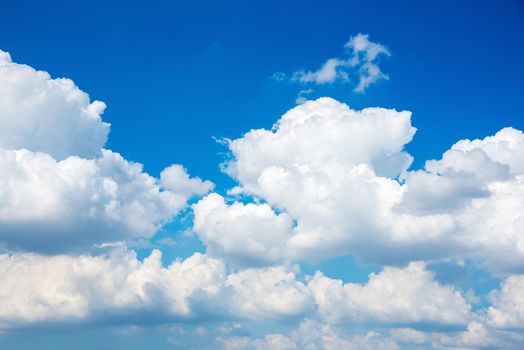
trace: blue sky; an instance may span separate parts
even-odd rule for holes
[[[404,1],[394,4],[389,1],[330,1],[321,5],[315,2],[293,1],[283,3],[238,1],[214,3],[206,2],[119,2],[93,1],[74,4],[66,1],[36,2],[9,2],[3,6],[0,37],[3,49],[16,55],[18,61],[49,72],[56,77],[69,77],[93,98],[104,101],[109,105],[103,119],[113,124],[108,148],[117,150],[131,159],[144,163],[148,171],[155,174],[175,160],[200,176],[229,184],[217,169],[222,149],[211,137],[236,137],[250,129],[271,126],[282,113],[292,107],[299,87],[295,84],[278,84],[268,78],[277,71],[290,72],[303,68],[314,69],[327,58],[339,55],[349,37],[361,32],[390,48],[393,56],[383,61],[383,68],[392,78],[388,81],[382,81],[362,95],[357,95],[344,85],[329,86],[314,93],[312,97],[331,96],[358,108],[376,106],[411,110],[418,134],[408,148],[418,162],[437,157],[458,139],[482,137],[509,125],[522,128],[522,81],[521,56],[524,49],[524,6],[518,1],[506,1],[495,4],[491,1],[434,1],[416,2]]]
[[[10,307],[0,304],[0,342],[10,348],[85,349],[189,349],[194,348],[255,349],[330,348],[382,348],[386,349],[517,348],[524,344],[524,304],[513,314],[505,308],[524,293],[523,186],[524,116],[524,3],[520,1],[300,1],[273,2],[45,1],[2,2],[0,14],[0,50],[10,53],[5,65],[14,69],[0,76],[0,130],[0,172],[7,180],[0,183],[0,241],[4,257],[13,260],[1,273],[8,282],[0,294],[15,295]],[[320,302],[322,276],[348,283],[350,306],[336,314],[342,292],[327,297],[336,307]],[[318,125],[318,145],[314,131],[280,120],[281,144],[268,131],[290,109],[296,118],[328,118]],[[372,283],[371,272],[382,285],[399,291],[398,305],[406,298],[431,309],[381,309],[381,301],[394,299]],[[329,58],[338,59],[337,78],[321,83],[299,81],[306,71],[316,73]],[[360,34],[383,51],[369,62],[347,43]],[[366,62],[376,64],[385,78],[378,78],[361,93],[354,90]],[[209,285],[194,287],[192,278],[171,275],[179,262],[189,270],[206,268]],[[53,271],[60,264],[78,266],[46,281],[31,282],[30,272]],[[101,273],[116,267],[145,282],[140,288]],[[149,274],[139,268],[155,248],[162,251],[161,263]],[[55,78],[70,78],[90,99],[61,90]],[[252,282],[273,278],[292,291],[275,291]],[[114,281],[100,296],[83,285],[107,280]],[[39,82],[32,70],[16,72],[19,63],[51,74]],[[270,296],[281,292],[292,300],[276,308]],[[100,268],[84,276],[80,255]],[[412,290],[393,283],[411,279],[422,289]],[[372,113],[360,122],[360,109],[382,107]],[[338,116],[356,121],[332,128]],[[297,95],[311,88],[303,96],[316,101],[297,104]],[[321,335],[336,338],[335,344],[318,343]],[[247,295],[260,303],[235,305]],[[107,107],[102,115],[93,100],[104,101]],[[16,277],[12,272],[26,268],[28,276]],[[265,129],[260,142],[252,129]],[[128,162],[143,163],[143,169],[136,170]],[[282,168],[289,182],[272,170]],[[406,151],[415,159],[403,164]],[[317,340],[307,340],[306,333],[317,334]],[[474,140],[449,149],[459,140]],[[428,290],[436,295],[417,298]],[[250,248],[255,241],[263,251]],[[453,298],[444,305],[436,301]]]

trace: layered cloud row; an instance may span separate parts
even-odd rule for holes
[[[70,256],[64,255],[46,256],[27,253],[1,256],[0,265],[3,281],[0,291],[0,324],[5,329],[46,322],[69,323],[90,323],[101,317],[114,318],[114,322],[131,321],[139,322],[146,312],[159,321],[193,320],[202,318],[280,320],[307,316],[319,318],[330,324],[351,323],[394,325],[399,323],[412,325],[428,323],[455,326],[466,325],[474,316],[468,303],[460,291],[438,284],[422,263],[413,263],[404,268],[389,267],[372,276],[367,284],[344,284],[339,280],[330,279],[319,272],[303,281],[299,280],[296,271],[281,266],[228,272],[223,262],[198,253],[184,260],[176,260],[166,267],[161,266],[161,251],[155,250],[141,262],[134,252],[123,249],[102,256]],[[491,313],[498,324],[505,310],[492,308]],[[510,287],[495,298],[501,301],[512,297]],[[388,303],[392,299],[396,299],[397,303]]]

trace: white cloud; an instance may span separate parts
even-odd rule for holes
[[[227,285],[232,286],[234,290],[234,296],[233,298],[237,314],[255,318],[268,320],[269,319],[290,318],[302,316],[311,312],[313,308],[313,300],[307,287],[302,283],[296,280],[295,274],[282,267],[272,267],[265,269],[248,269],[228,276],[227,281]]]
[[[245,193],[262,197],[275,207],[288,213],[297,221],[294,234],[289,241],[290,257],[314,259],[341,254],[354,253],[356,245],[364,241],[383,241],[386,231],[380,226],[391,220],[389,211],[399,196],[400,186],[398,182],[375,174],[396,176],[407,169],[411,162],[411,157],[403,151],[403,146],[411,140],[415,131],[410,122],[410,113],[376,108],[354,111],[347,106],[329,98],[322,98],[315,101],[310,101],[287,112],[271,130],[253,130],[228,144],[234,158],[224,165],[225,171],[239,181]],[[366,233],[366,240],[361,239],[359,232]]]
[[[524,174],[524,135],[522,131],[509,127],[502,129],[493,136],[489,136],[481,140],[462,140],[453,145],[452,150],[455,150],[465,152],[478,149],[483,151],[495,162],[509,166],[511,173],[515,175]]]
[[[264,170],[270,167],[286,167],[293,162],[297,167],[311,164],[320,165],[330,160],[349,166],[365,164],[381,175],[396,176],[411,164],[412,158],[402,148],[410,142],[416,130],[411,124],[411,113],[407,111],[398,111],[380,108],[367,108],[361,111],[352,110],[347,105],[330,98],[324,97],[293,108],[280,118],[271,130],[259,129],[248,132],[241,138],[229,142],[229,147],[235,157],[233,161],[226,164],[226,172],[238,180],[244,185],[254,186]]]
[[[516,349],[521,348],[524,343],[524,337],[517,332],[503,332],[495,330],[480,322],[474,321],[467,325],[467,329],[460,331],[422,331],[409,328],[395,328],[385,332],[381,329],[364,332],[360,329],[355,335],[355,330],[342,327],[338,327],[310,319],[306,319],[294,330],[287,334],[273,333],[255,337],[243,336],[228,336],[220,335],[215,338],[215,344],[221,349],[229,350],[266,349],[287,349],[328,350],[348,349],[363,350],[367,349],[378,350],[411,349],[415,350],[426,349]]]
[[[350,61],[352,65],[357,65],[361,63],[359,70],[359,80],[358,84],[353,91],[361,93],[365,91],[371,84],[380,79],[389,79],[389,77],[381,71],[376,61],[378,56],[383,55],[390,56],[391,54],[389,50],[383,45],[369,41],[369,35],[365,35],[360,33],[352,38],[345,44],[345,48],[352,50],[353,55]]]
[[[460,141],[444,154],[441,160],[427,161],[424,170],[406,171],[413,158],[402,149],[412,138],[415,131],[410,122],[410,113],[371,107],[358,112],[330,98],[322,98],[296,107],[284,114],[271,130],[252,130],[240,138],[227,143],[233,157],[223,165],[224,171],[238,181],[239,185],[235,191],[260,198],[279,211],[289,214],[296,223],[286,246],[287,258],[313,260],[352,253],[359,259],[376,263],[394,263],[445,258],[471,258],[500,273],[511,273],[522,271],[524,264],[524,244],[521,238],[524,219],[524,194],[521,162],[524,139],[520,131],[508,128],[485,140]]]
[[[55,322],[69,324],[112,320],[116,322],[132,322],[139,323],[153,316],[160,320],[167,318],[174,320],[191,318],[195,316],[194,305],[205,308],[199,304],[199,299],[218,293],[224,280],[224,268],[222,263],[197,253],[184,261],[175,261],[165,268],[161,264],[161,252],[155,251],[141,263],[134,252],[118,250],[107,256],[44,256],[32,254],[0,255],[0,274],[2,281],[0,288],[0,328],[5,329],[16,328],[34,324]]]
[[[499,291],[494,291],[491,295],[491,300],[493,305],[489,307],[487,315],[489,324],[496,328],[520,329],[524,329],[524,275],[513,275],[504,280]]]
[[[111,242],[136,237],[147,237],[155,233],[160,226],[173,218],[186,204],[188,198],[193,190],[198,190],[200,194],[209,184],[182,176],[182,182],[192,181],[193,187],[182,188],[180,193],[162,189],[157,180],[142,171],[142,165],[128,162],[119,155],[104,149],[100,158],[86,159],[71,157],[58,161],[43,153],[35,153],[25,150],[0,150],[0,240],[9,247],[51,252],[89,246],[95,243]]]
[[[214,188],[214,184],[210,181],[203,181],[199,178],[190,178],[186,170],[182,165],[174,164],[163,170],[160,175],[160,183],[163,188],[182,195],[189,198],[195,195],[204,195]]]
[[[496,272],[522,272],[524,265],[524,242],[523,238],[524,218],[524,169],[521,164],[522,154],[524,150],[524,137],[520,131],[506,127],[494,135],[481,140],[462,140],[453,145],[449,151],[445,152],[441,160],[427,161],[424,170],[407,174],[406,190],[398,207],[401,211],[421,216],[439,212],[454,221],[455,228],[449,236],[450,242],[457,250],[457,254],[475,259]]]
[[[45,152],[60,160],[73,155],[84,157],[91,157],[97,155],[106,142],[109,131],[109,124],[102,121],[100,116],[105,108],[105,103],[98,101],[90,102],[89,96],[81,90],[70,79],[52,79],[47,72],[36,70],[28,66],[12,62],[9,54],[0,50],[0,148],[13,149],[25,148],[32,151]]]
[[[245,336],[230,336],[226,337],[222,336],[217,337],[216,342],[222,349],[227,350],[265,350],[269,349],[276,350],[293,350],[297,349],[295,342],[285,336],[278,334],[269,334],[261,339],[255,339]]]
[[[405,268],[386,267],[379,274],[371,274],[367,283],[363,285],[357,284],[344,284],[339,280],[335,280],[325,277],[321,272],[317,272],[308,282],[308,287],[312,292],[319,307],[319,312],[323,318],[332,323],[350,322],[360,324],[372,323],[389,325],[410,324],[466,325],[472,317],[470,307],[461,293],[451,287],[438,284],[433,278],[431,272],[427,271],[422,263],[411,263]]]
[[[371,331],[362,335],[347,335],[330,325],[324,324],[310,320],[305,320],[297,330],[293,332],[291,336],[299,345],[299,349],[317,350],[335,350],[339,349],[356,350],[393,350],[399,347],[390,339],[385,338],[376,333]]]
[[[315,71],[311,71],[305,72],[303,71],[295,72],[292,79],[298,81],[302,83],[309,83],[313,82],[317,84],[321,84],[332,83],[338,79],[345,81],[348,79],[347,72],[339,70],[343,67],[348,63],[342,60],[334,58],[330,58],[325,62],[319,70]]]
[[[483,349],[487,348],[492,349],[508,349],[519,348],[523,343],[523,338],[519,338],[517,334],[508,332],[502,333],[491,328],[482,322],[472,321],[465,330],[452,332],[424,331],[415,330],[410,328],[399,328],[390,330],[391,337],[403,348],[412,349]]]
[[[314,91],[311,89],[302,89],[304,90],[300,90],[295,101],[296,104],[302,104],[308,101],[306,95],[310,94]]]
[[[318,85],[329,84],[339,81],[347,83],[351,81],[353,77],[357,78],[358,82],[354,89],[355,92],[362,93],[372,84],[380,79],[389,79],[389,77],[380,70],[377,60],[381,55],[388,56],[392,55],[385,46],[369,41],[369,35],[359,34],[350,38],[345,47],[350,53],[349,57],[339,58],[329,58],[325,62],[318,70],[312,71],[306,71],[302,70],[293,73],[291,80],[299,82],[304,84],[313,83]],[[275,80],[281,81],[286,77],[283,73],[274,73]]]
[[[459,254],[466,255],[480,262],[492,271],[504,275],[510,273],[524,273],[524,175],[520,175],[509,181],[489,183],[488,189],[490,193],[489,197],[473,199],[468,207],[457,215],[458,228],[461,251]]]
[[[315,305],[307,287],[296,279],[296,274],[282,267],[244,270],[227,275],[223,262],[198,253],[184,260],[176,260],[164,267],[161,259],[163,254],[157,249],[142,261],[138,260],[135,252],[120,248],[99,256],[82,256],[59,255],[47,256],[30,253],[0,255],[0,330],[5,330],[57,323],[69,324],[92,323],[124,323],[139,324],[145,322],[189,321],[208,318],[225,319],[283,320],[296,318],[312,312]]]
[[[256,266],[276,264],[284,260],[285,246],[292,230],[292,221],[288,214],[283,213],[278,215],[267,204],[243,204],[238,201],[228,206],[222,196],[214,193],[202,199],[197,203],[193,205],[194,218],[194,230],[202,241],[206,245],[208,254],[220,257],[237,266]]]

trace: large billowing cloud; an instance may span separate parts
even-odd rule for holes
[[[277,168],[298,167],[307,165],[319,167],[331,164],[352,167],[362,164],[368,165],[380,175],[389,176],[396,176],[411,165],[412,157],[403,151],[403,147],[411,141],[416,130],[411,124],[411,113],[407,111],[398,111],[379,108],[368,108],[361,111],[352,110],[348,106],[330,98],[321,98],[289,110],[280,118],[271,130],[259,129],[248,132],[243,137],[230,142],[229,147],[235,158],[225,165],[225,171],[239,181],[242,185],[255,192],[260,189],[263,173],[272,167]]]
[[[85,159],[71,156],[59,162],[45,153],[35,153],[25,150],[0,150],[0,240],[9,247],[50,252],[88,246],[96,243],[111,242],[136,237],[145,237],[153,235],[161,225],[171,220],[176,213],[185,206],[193,191],[201,192],[209,190],[209,184],[196,180],[194,188],[187,188],[180,192],[175,192],[162,188],[156,179],[142,171],[142,165],[126,161],[119,154],[104,150],[99,158]],[[187,174],[183,170],[171,175],[170,182],[187,181]]]
[[[105,105],[97,101],[91,103],[88,95],[77,88],[70,79],[51,79],[49,74],[11,61],[9,54],[0,50],[0,244],[9,249],[21,249],[48,252],[62,251],[137,237],[147,237],[152,235],[164,224],[169,221],[183,208],[190,197],[207,193],[213,186],[211,182],[189,177],[183,166],[175,165],[164,169],[159,180],[142,171],[142,165],[125,160],[117,153],[100,148],[105,144],[110,126],[99,118]]]
[[[322,259],[338,255],[351,254],[364,261],[379,263],[400,263],[420,259],[471,258],[500,273],[522,271],[524,255],[523,227],[524,213],[522,162],[524,139],[521,131],[507,128],[484,140],[460,141],[444,154],[441,160],[428,161],[423,170],[407,171],[412,159],[403,149],[416,132],[410,122],[410,113],[371,107],[358,112],[330,98],[322,98],[301,105],[284,114],[271,130],[253,130],[228,143],[233,158],[222,166],[240,185],[231,192],[255,196],[265,201],[282,215],[289,214],[294,221],[293,227],[280,236],[280,241],[270,240],[264,244],[257,230],[243,229],[242,240],[258,242],[258,251],[276,250],[283,260]],[[222,206],[214,213],[207,211],[204,216],[213,218],[212,222],[201,219],[198,207],[205,204],[205,199],[195,207],[196,230],[210,247],[224,245],[217,239],[225,240],[238,229],[219,233],[217,222],[225,227],[236,219],[224,214],[233,211]],[[255,204],[273,221],[277,213],[269,213],[266,204]],[[244,212],[242,222],[249,222],[257,211],[251,206],[251,214]],[[234,246],[229,246],[225,259],[239,253]]]
[[[381,258],[396,258],[377,250],[373,244],[383,248],[395,244],[407,251],[422,238],[415,230],[417,222],[396,233],[391,223],[402,219],[401,215],[393,214],[392,209],[398,202],[403,190],[399,182],[391,178],[406,171],[413,159],[402,149],[416,133],[410,122],[410,113],[376,108],[354,111],[347,106],[329,98],[323,98],[299,106],[286,113],[275,125],[272,130],[252,130],[239,139],[228,142],[233,158],[224,165],[224,170],[239,182],[240,188],[236,190],[262,198],[277,209],[288,213],[297,222],[292,231],[287,234],[288,238],[285,247],[288,259],[319,259],[331,256],[358,252],[363,258],[376,253]],[[426,224],[425,238],[440,234],[439,218],[418,218]],[[200,224],[196,229],[197,233],[215,229],[200,219],[200,212],[195,209],[195,222]],[[254,231],[246,230],[243,234],[248,240],[260,236]],[[228,225],[230,218],[223,215],[219,220],[216,212],[215,221]],[[265,249],[272,249],[274,241],[271,240]],[[280,250],[285,246],[281,243],[275,243]],[[392,254],[404,255],[397,250]],[[415,253],[426,254],[419,249]],[[225,232],[220,237],[230,234]]]
[[[83,157],[91,157],[97,155],[106,142],[109,131],[109,124],[102,121],[100,116],[104,112],[105,104],[99,101],[91,102],[88,95],[82,91],[69,79],[52,79],[47,72],[36,70],[29,66],[12,62],[9,54],[0,50],[0,148],[16,149],[25,148],[32,151],[44,152],[60,160],[72,155]]]

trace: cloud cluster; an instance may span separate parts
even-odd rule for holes
[[[285,247],[290,235],[292,227],[292,220],[287,213],[276,214],[269,205],[245,204],[238,202],[228,205],[223,197],[214,192],[193,205],[194,219],[194,230],[202,242],[206,245],[208,254],[224,258],[231,264],[239,267],[250,266],[259,266],[275,264],[279,263],[285,259]]]
[[[93,101],[68,79],[51,79],[49,74],[13,62],[8,54],[0,50],[0,246],[0,332],[26,328],[80,325],[194,323],[218,326],[206,339],[210,348],[237,349],[286,349],[513,348],[524,343],[524,274],[524,133],[509,127],[483,139],[458,141],[438,159],[427,161],[423,169],[411,170],[412,157],[404,149],[415,135],[410,112],[373,107],[358,111],[329,97],[305,102],[284,114],[271,129],[252,130],[226,143],[231,155],[221,168],[238,183],[227,194],[211,193],[213,183],[190,176],[182,165],[170,165],[156,178],[144,172],[142,165],[126,160],[117,153],[103,148],[110,128],[101,118],[105,104]],[[111,250],[92,250],[93,245],[108,247],[108,243],[151,236],[178,214],[193,196],[205,196],[192,204],[193,230],[207,251],[166,263],[157,249],[143,259],[123,244]],[[384,46],[370,42],[366,35],[356,35],[346,45],[350,58],[328,60],[319,71],[295,73],[295,80],[320,84],[350,79],[349,70],[358,67],[358,92],[384,76],[378,68],[377,58],[390,53]],[[470,261],[501,277],[501,285],[484,300],[437,280],[428,267],[428,261]],[[314,262],[351,254],[359,261],[385,265],[361,284],[338,280],[321,271],[307,275],[300,271],[301,261]],[[218,330],[229,321],[239,330],[250,324],[262,331],[255,334]],[[195,333],[201,340],[207,329],[198,326]],[[286,325],[288,331],[274,332],[274,325]]]
[[[65,251],[137,237],[147,237],[152,235],[164,224],[169,221],[183,208],[190,197],[208,192],[213,186],[210,182],[190,177],[182,166],[176,165],[167,168],[163,171],[159,180],[142,171],[142,165],[125,160],[117,153],[102,148],[106,141],[110,126],[99,118],[106,105],[98,101],[90,102],[89,96],[67,79],[51,79],[48,73],[12,62],[9,54],[0,51],[0,244],[6,248],[50,252]]]
[[[218,293],[223,282],[224,268],[222,263],[197,253],[184,261],[175,261],[167,267],[162,267],[160,251],[153,251],[150,256],[142,261],[137,260],[136,253],[125,250],[117,250],[106,256],[68,256],[64,255],[46,256],[31,254],[0,255],[0,274],[2,278],[0,289],[0,328],[7,329],[40,324],[47,322],[69,324],[94,321],[98,318],[115,322],[139,322],[148,314],[157,322],[165,318],[190,318],[194,315],[193,305],[198,303],[198,299]]]
[[[119,154],[103,149],[100,158],[86,159],[71,156],[59,162],[46,153],[35,153],[24,149],[18,150],[0,150],[0,191],[2,199],[0,203],[0,240],[10,248],[27,249],[50,252],[88,246],[97,243],[112,242],[135,237],[147,237],[155,233],[161,225],[171,220],[176,213],[186,205],[186,201],[192,193],[187,189],[181,192],[170,191],[162,188],[156,179],[143,172],[140,164],[127,162]],[[187,174],[179,173],[180,181],[186,181]],[[170,180],[174,182],[178,181],[172,173]],[[206,185],[201,186],[205,189],[210,187]]]
[[[308,285],[313,293],[321,315],[332,323],[351,322],[359,324],[373,323],[387,325],[422,323],[455,326],[466,325],[472,318],[470,306],[460,292],[448,286],[442,286],[435,282],[431,273],[425,269],[423,263],[411,263],[405,268],[386,267],[380,274],[371,274],[366,285],[354,284],[344,284],[340,281],[331,279],[318,272],[310,279]]]
[[[282,260],[318,260],[349,253],[366,262],[396,264],[422,259],[471,258],[498,273],[522,272],[524,264],[523,222],[524,216],[522,157],[524,137],[520,131],[508,127],[483,140],[459,141],[438,160],[428,161],[422,170],[408,171],[413,158],[402,149],[414,136],[409,112],[372,108],[356,111],[330,98],[322,98],[298,106],[283,115],[271,129],[252,130],[238,139],[227,141],[232,157],[223,166],[224,171],[238,181],[239,186],[232,191],[261,199],[267,204],[250,204],[251,215],[263,210],[270,222],[288,214],[294,223],[280,228],[287,231],[279,235],[280,240],[262,241],[259,231],[239,228],[220,231],[216,223],[229,228],[237,220],[234,216],[219,214],[231,212],[222,204],[215,213],[206,212],[205,217],[213,217],[213,222],[202,220],[199,206],[205,206],[206,197],[195,208],[195,230],[210,246],[223,244],[217,241],[241,235],[244,241],[258,242],[258,252],[276,251]],[[222,258],[239,254],[244,245],[230,246]],[[250,222],[249,214],[244,212],[241,221]],[[266,261],[274,264],[277,258]],[[275,212],[269,212],[268,203]]]

